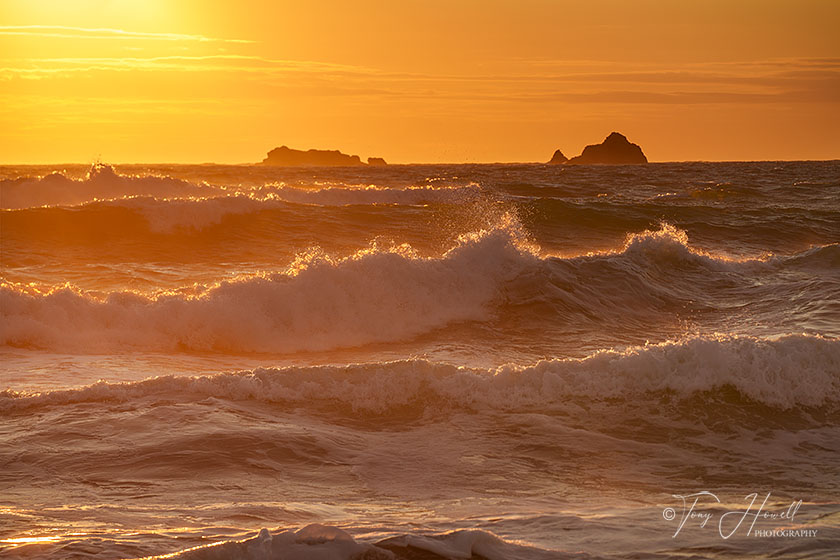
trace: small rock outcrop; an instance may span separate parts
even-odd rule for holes
[[[320,150],[312,149],[305,151],[292,149],[285,146],[281,146],[268,152],[267,156],[261,163],[266,165],[289,166],[357,166],[364,165],[359,156],[344,154],[337,150]]]
[[[643,164],[648,162],[639,145],[630,143],[626,137],[618,132],[613,132],[600,144],[586,146],[581,154],[568,160],[567,164]]]
[[[569,160],[558,148],[554,153],[551,159],[547,164],[553,164],[555,165],[560,164],[564,164]]]
[[[367,160],[367,164],[371,166],[383,166],[387,165],[387,163],[383,158],[375,157],[369,157]]]

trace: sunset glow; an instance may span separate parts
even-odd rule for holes
[[[840,157],[840,44],[835,27],[840,18],[840,4],[833,1],[666,2],[462,1],[352,2],[244,2],[83,0],[71,2],[37,0],[5,3],[0,8],[0,152],[5,163],[118,161],[123,162],[253,162],[275,145],[328,148],[339,146],[352,153],[379,154],[391,162],[543,161],[557,148],[571,152],[621,129],[645,146],[651,160],[824,159]]]
[[[313,1],[152,0],[0,1],[0,558],[129,560],[506,560],[711,558],[835,560],[840,534],[840,118],[840,0],[405,0]]]

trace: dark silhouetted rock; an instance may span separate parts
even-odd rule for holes
[[[383,166],[387,165],[386,161],[382,158],[376,157],[369,157],[367,160],[368,165],[373,166]]]
[[[642,150],[637,144],[630,143],[625,136],[617,132],[613,132],[600,144],[586,146],[581,154],[568,160],[568,164],[640,164],[647,163],[647,159]]]
[[[551,159],[548,163],[551,164],[562,164],[567,163],[568,159],[558,148],[554,153]]]
[[[286,146],[281,146],[270,151],[262,162],[266,165],[291,166],[355,166],[364,165],[357,155],[350,155],[344,154],[337,150],[319,150],[311,149],[306,151],[291,149]]]

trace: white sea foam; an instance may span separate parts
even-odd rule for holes
[[[358,542],[348,533],[338,528],[319,524],[313,524],[296,531],[288,530],[273,533],[267,529],[262,529],[257,536],[246,540],[225,542],[160,556],[148,557],[142,560],[160,560],[167,558],[186,560],[264,560],[276,558],[288,560],[396,560],[401,558],[450,559],[468,559],[478,555],[489,560],[535,560],[543,558],[572,558],[578,555],[556,553],[507,542],[488,532],[477,530],[465,530],[437,535],[404,535],[374,544]]]
[[[113,167],[106,165],[93,165],[85,179],[73,180],[59,173],[52,173],[41,178],[25,177],[13,180],[0,180],[0,207],[7,209],[18,209],[48,205],[74,205],[98,199],[108,199],[142,195],[149,196],[164,197],[205,196],[216,190],[206,184],[196,184],[165,176],[129,176],[117,174]]]
[[[632,326],[666,312],[675,313],[689,308],[693,300],[703,299],[715,304],[721,280],[725,289],[741,276],[743,285],[750,285],[753,272],[787,264],[789,259],[738,261],[699,252],[689,246],[683,232],[666,224],[659,230],[631,235],[622,251],[569,258],[540,257],[514,218],[506,214],[494,228],[461,236],[454,247],[440,257],[420,257],[408,245],[371,247],[344,258],[333,258],[315,250],[300,254],[285,272],[244,276],[205,288],[199,287],[147,296],[131,292],[114,292],[103,295],[82,292],[70,286],[39,289],[23,285],[0,284],[0,345],[80,353],[129,349],[153,351],[219,351],[228,353],[322,351],[374,343],[404,341],[455,322],[486,321],[506,312],[505,305],[538,304],[539,319],[581,324],[607,320],[620,310],[622,319]],[[822,255],[831,247],[808,257],[795,257],[797,263],[832,261],[835,257]]]
[[[147,221],[152,232],[168,233],[183,229],[199,230],[220,223],[226,216],[249,214],[277,209],[289,209],[290,203],[327,206],[376,205],[409,205],[471,203],[479,198],[481,190],[476,184],[462,187],[355,188],[351,187],[337,187],[318,189],[307,189],[288,187],[266,188],[209,198],[159,199],[148,197],[140,197],[124,200],[109,201],[108,206],[123,207],[139,211]]]
[[[253,212],[287,203],[327,206],[368,205],[416,205],[440,203],[463,203],[481,196],[482,189],[479,184],[393,187],[346,185],[320,187],[293,186],[272,184],[250,188],[236,186],[222,187],[201,183],[193,183],[167,176],[138,176],[118,174],[111,166],[98,164],[93,166],[84,179],[76,180],[56,172],[45,176],[0,180],[0,208],[8,210],[48,206],[76,206],[108,201],[109,206],[147,211],[152,225],[167,230],[180,226],[197,228],[218,222],[221,215]],[[185,221],[178,221],[179,216],[187,217]]]
[[[486,410],[547,410],[563,406],[569,398],[608,399],[631,399],[649,393],[672,393],[681,398],[731,386],[744,397],[775,407],[788,408],[799,405],[816,406],[840,402],[840,340],[804,335],[790,335],[774,340],[732,336],[698,337],[620,350],[599,351],[585,358],[544,360],[532,365],[509,365],[490,370],[462,368],[423,360],[411,360],[343,366],[296,367],[268,369],[194,377],[160,377],[133,383],[99,383],[83,388],[27,396],[9,392],[0,397],[0,409],[102,401],[130,401],[161,398],[190,401],[212,397],[236,400],[290,402],[313,406],[340,403],[354,411],[378,414],[413,406]]]
[[[356,346],[374,342],[402,340],[453,322],[484,319],[504,283],[537,257],[526,252],[508,227],[462,236],[456,245],[440,258],[420,258],[407,246],[368,249],[342,259],[333,259],[317,253],[302,254],[285,273],[246,277],[221,283],[194,297],[168,293],[149,298],[130,292],[116,292],[101,298],[65,286],[42,293],[26,287],[5,285],[0,288],[0,305],[3,321],[0,340],[5,345],[84,352],[137,348],[170,351],[182,349],[240,352],[287,352]]]

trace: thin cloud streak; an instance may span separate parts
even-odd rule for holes
[[[539,74],[455,75],[390,72],[373,68],[312,61],[281,60],[233,53],[191,56],[44,58],[26,60],[26,66],[0,67],[0,80],[17,78],[38,79],[96,71],[105,72],[229,72],[265,77],[265,86],[297,92],[300,96],[333,97],[337,96],[377,98],[381,100],[422,100],[427,103],[431,96],[441,100],[489,103],[558,103],[695,105],[700,104],[799,103],[806,102],[839,103],[840,72],[831,65],[834,59],[762,61],[741,64],[758,69],[749,75],[734,71],[729,65],[698,65],[677,70],[668,68],[613,71],[557,73]],[[294,74],[297,78],[282,77]]]
[[[240,43],[254,43],[254,41],[241,39],[227,39],[213,38],[197,35],[169,33],[139,32],[108,28],[89,28],[69,26],[26,25],[28,26],[0,26],[0,35],[25,36],[64,38],[111,39],[178,41]]]
[[[262,73],[266,74],[292,72],[345,75],[347,74],[372,75],[380,74],[377,70],[364,67],[312,61],[279,60],[256,56],[229,54],[191,56],[179,55],[152,57],[89,57],[25,59],[30,66],[16,66],[0,67],[0,78],[10,79],[15,76],[34,79],[50,77],[64,73],[68,74],[95,71],[176,71],[209,72],[217,71]]]
[[[717,83],[768,84],[803,78],[823,79],[836,77],[840,68],[832,64],[833,59],[815,60],[758,61],[738,64],[762,69],[745,75],[742,68],[739,72],[727,65],[685,65],[679,68],[660,67],[655,69],[643,66],[634,69],[604,70],[593,72],[559,72],[524,73],[520,71],[503,72],[494,74],[436,74],[387,71],[369,67],[314,61],[273,59],[260,56],[232,54],[214,54],[210,55],[173,55],[150,57],[62,57],[19,59],[6,59],[6,62],[21,62],[32,66],[8,66],[1,69],[7,72],[44,72],[116,69],[160,70],[164,69],[187,70],[264,70],[269,72],[280,70],[304,70],[353,73],[377,77],[394,81],[440,83],[516,83],[524,81],[535,83],[577,82],[581,83],[602,82],[629,83]],[[233,62],[226,65],[201,64],[214,61]],[[53,67],[57,64],[72,66]]]

